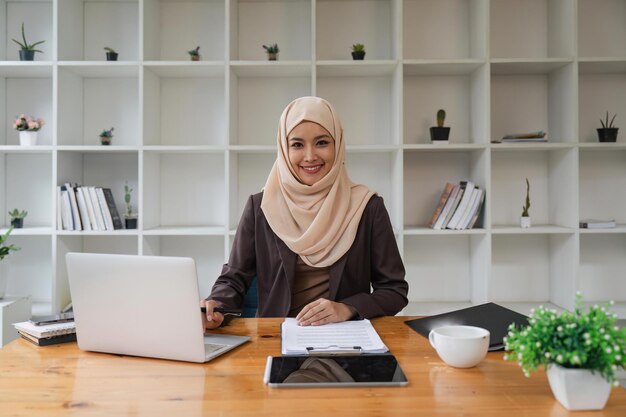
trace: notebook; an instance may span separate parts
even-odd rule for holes
[[[66,258],[70,289],[73,305],[78,345],[83,350],[194,362],[206,362],[248,341],[250,337],[218,334],[204,334],[199,304],[200,298],[195,263],[192,258],[100,254],[86,253],[67,253]]]
[[[72,321],[59,323],[55,323],[43,325],[35,325],[29,321],[12,324],[19,331],[29,334],[38,338],[44,338],[68,334],[75,333],[76,329],[75,323]]]
[[[485,328],[490,331],[490,351],[499,350],[504,348],[503,338],[507,335],[509,324],[514,323],[518,325],[527,325],[527,317],[521,314],[494,303],[484,304],[433,316],[410,320],[404,323],[425,337],[427,337],[432,329],[439,327],[450,325],[468,325]]]

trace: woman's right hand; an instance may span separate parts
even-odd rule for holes
[[[202,317],[203,325],[205,329],[213,329],[217,328],[221,325],[224,320],[224,316],[220,313],[213,311],[215,307],[218,307],[218,303],[213,300],[200,300],[200,307],[204,307],[206,309],[206,313],[201,313]]]

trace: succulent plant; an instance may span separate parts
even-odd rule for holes
[[[607,111],[605,120],[600,119],[602,127],[605,128],[612,128],[614,127],[613,123],[615,119],[616,115],[615,113],[611,119],[609,123],[609,115],[608,111]]]
[[[17,39],[11,39],[20,46],[22,50],[27,51],[39,52],[42,53],[42,51],[34,48],[36,46],[45,42],[44,40],[30,44],[29,45],[25,37],[24,24],[22,21],[21,31],[22,35],[23,43],[16,40]]]
[[[117,53],[113,48],[107,47],[102,48],[107,52],[112,53]]]
[[[124,199],[127,209],[127,217],[133,216],[132,215],[131,194],[133,190],[133,189],[129,187],[127,181],[124,187]]]
[[[113,137],[113,133],[114,129],[113,126],[111,129],[107,130],[106,129],[101,132],[99,136],[102,137],[109,137],[107,138]]]
[[[280,52],[279,48],[276,42],[273,44],[267,45],[263,45],[263,47],[269,55],[270,54],[276,54]]]
[[[16,208],[11,211],[8,212],[9,216],[10,214],[11,219],[22,219],[26,217],[28,213],[28,212],[24,210],[20,211],[20,210]]]
[[[352,45],[352,51],[355,52],[363,52],[365,51],[365,47],[364,44],[358,43]]]
[[[528,211],[531,205],[529,195],[529,190],[530,188],[529,181],[526,177],[526,182],[527,188],[525,204],[522,209],[523,209],[521,217],[529,217],[529,213]]]
[[[197,47],[193,49],[188,51],[188,54],[191,56],[199,56],[199,52],[200,46],[197,46]]]
[[[438,111],[436,116],[437,120],[437,127],[443,127],[446,115],[446,114],[445,110],[441,109],[439,110]]]

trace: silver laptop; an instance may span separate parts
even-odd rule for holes
[[[78,346],[83,350],[193,362],[206,362],[248,341],[249,337],[241,336],[209,334],[205,335],[199,305],[199,295],[195,263],[192,258],[76,253],[67,253],[66,260],[77,333]]]

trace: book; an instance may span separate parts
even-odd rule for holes
[[[430,331],[435,328],[450,325],[467,325],[479,327],[487,329],[490,333],[490,351],[499,350],[504,348],[503,338],[507,335],[509,326],[512,322],[520,326],[527,325],[527,317],[521,314],[494,303],[487,303],[442,314],[416,319],[406,321],[404,323],[423,336],[428,338]]]
[[[75,190],[79,211],[82,221],[83,230],[88,231],[92,230],[85,200],[83,193],[82,187],[77,186]]]
[[[102,191],[104,195],[109,212],[111,216],[113,227],[116,230],[123,228],[123,224],[120,216],[117,209],[114,199],[113,194],[110,188],[103,188]]]
[[[46,337],[38,338],[25,332],[19,331],[18,332],[22,338],[38,346],[45,346],[63,343],[73,342],[77,340],[76,333],[72,333],[50,337]]]
[[[113,220],[107,204],[106,199],[104,195],[102,187],[96,187],[95,190],[98,201],[103,217],[106,229],[110,231],[114,230]]]
[[[473,190],[475,186],[471,181],[467,181],[464,193],[462,198],[451,219],[446,227],[448,229],[455,229],[457,226],[471,198]]]
[[[67,188],[64,184],[63,186],[61,186],[62,208],[62,214],[63,230],[74,230],[71,205],[69,194]]]
[[[87,187],[96,220],[98,226],[98,230],[104,231],[107,230],[105,225],[104,218],[102,211],[100,207],[99,201],[96,194],[96,189],[92,186]]]
[[[452,190],[454,189],[454,185],[450,183],[446,183],[443,191],[440,197],[437,205],[429,223],[427,227],[433,228],[438,218],[439,218],[446,203],[451,194]]]
[[[66,183],[65,186],[69,196],[70,200],[73,229],[79,231],[83,230],[80,216],[76,197],[74,187],[70,183]]]
[[[476,185],[473,190],[469,201],[455,228],[457,230],[462,230],[466,228],[466,225],[469,220],[472,213],[473,208],[480,193],[479,189]]]
[[[37,338],[40,338],[56,336],[74,333],[76,332],[76,326],[74,321],[41,325],[36,325],[28,321],[24,322],[14,323],[13,325],[17,330],[28,334]]]
[[[584,219],[580,221],[579,226],[581,228],[595,229],[612,228],[616,228],[616,220],[610,220],[588,219]]]
[[[479,199],[477,208],[474,213],[468,225],[467,229],[473,229],[480,215],[484,205],[485,197],[485,190],[481,190],[481,194]]]
[[[459,184],[460,189],[455,198],[441,226],[441,229],[446,229],[460,202],[466,189],[467,183],[466,181],[461,181]]]
[[[456,184],[453,188],[437,220],[431,228],[438,230],[442,229],[442,226],[456,200],[457,196],[461,190],[460,184]]]
[[[283,355],[304,355],[354,353],[358,354],[365,353],[384,353],[389,351],[368,319],[327,324],[322,326],[299,326],[294,318],[286,318],[281,327],[281,351]]]

